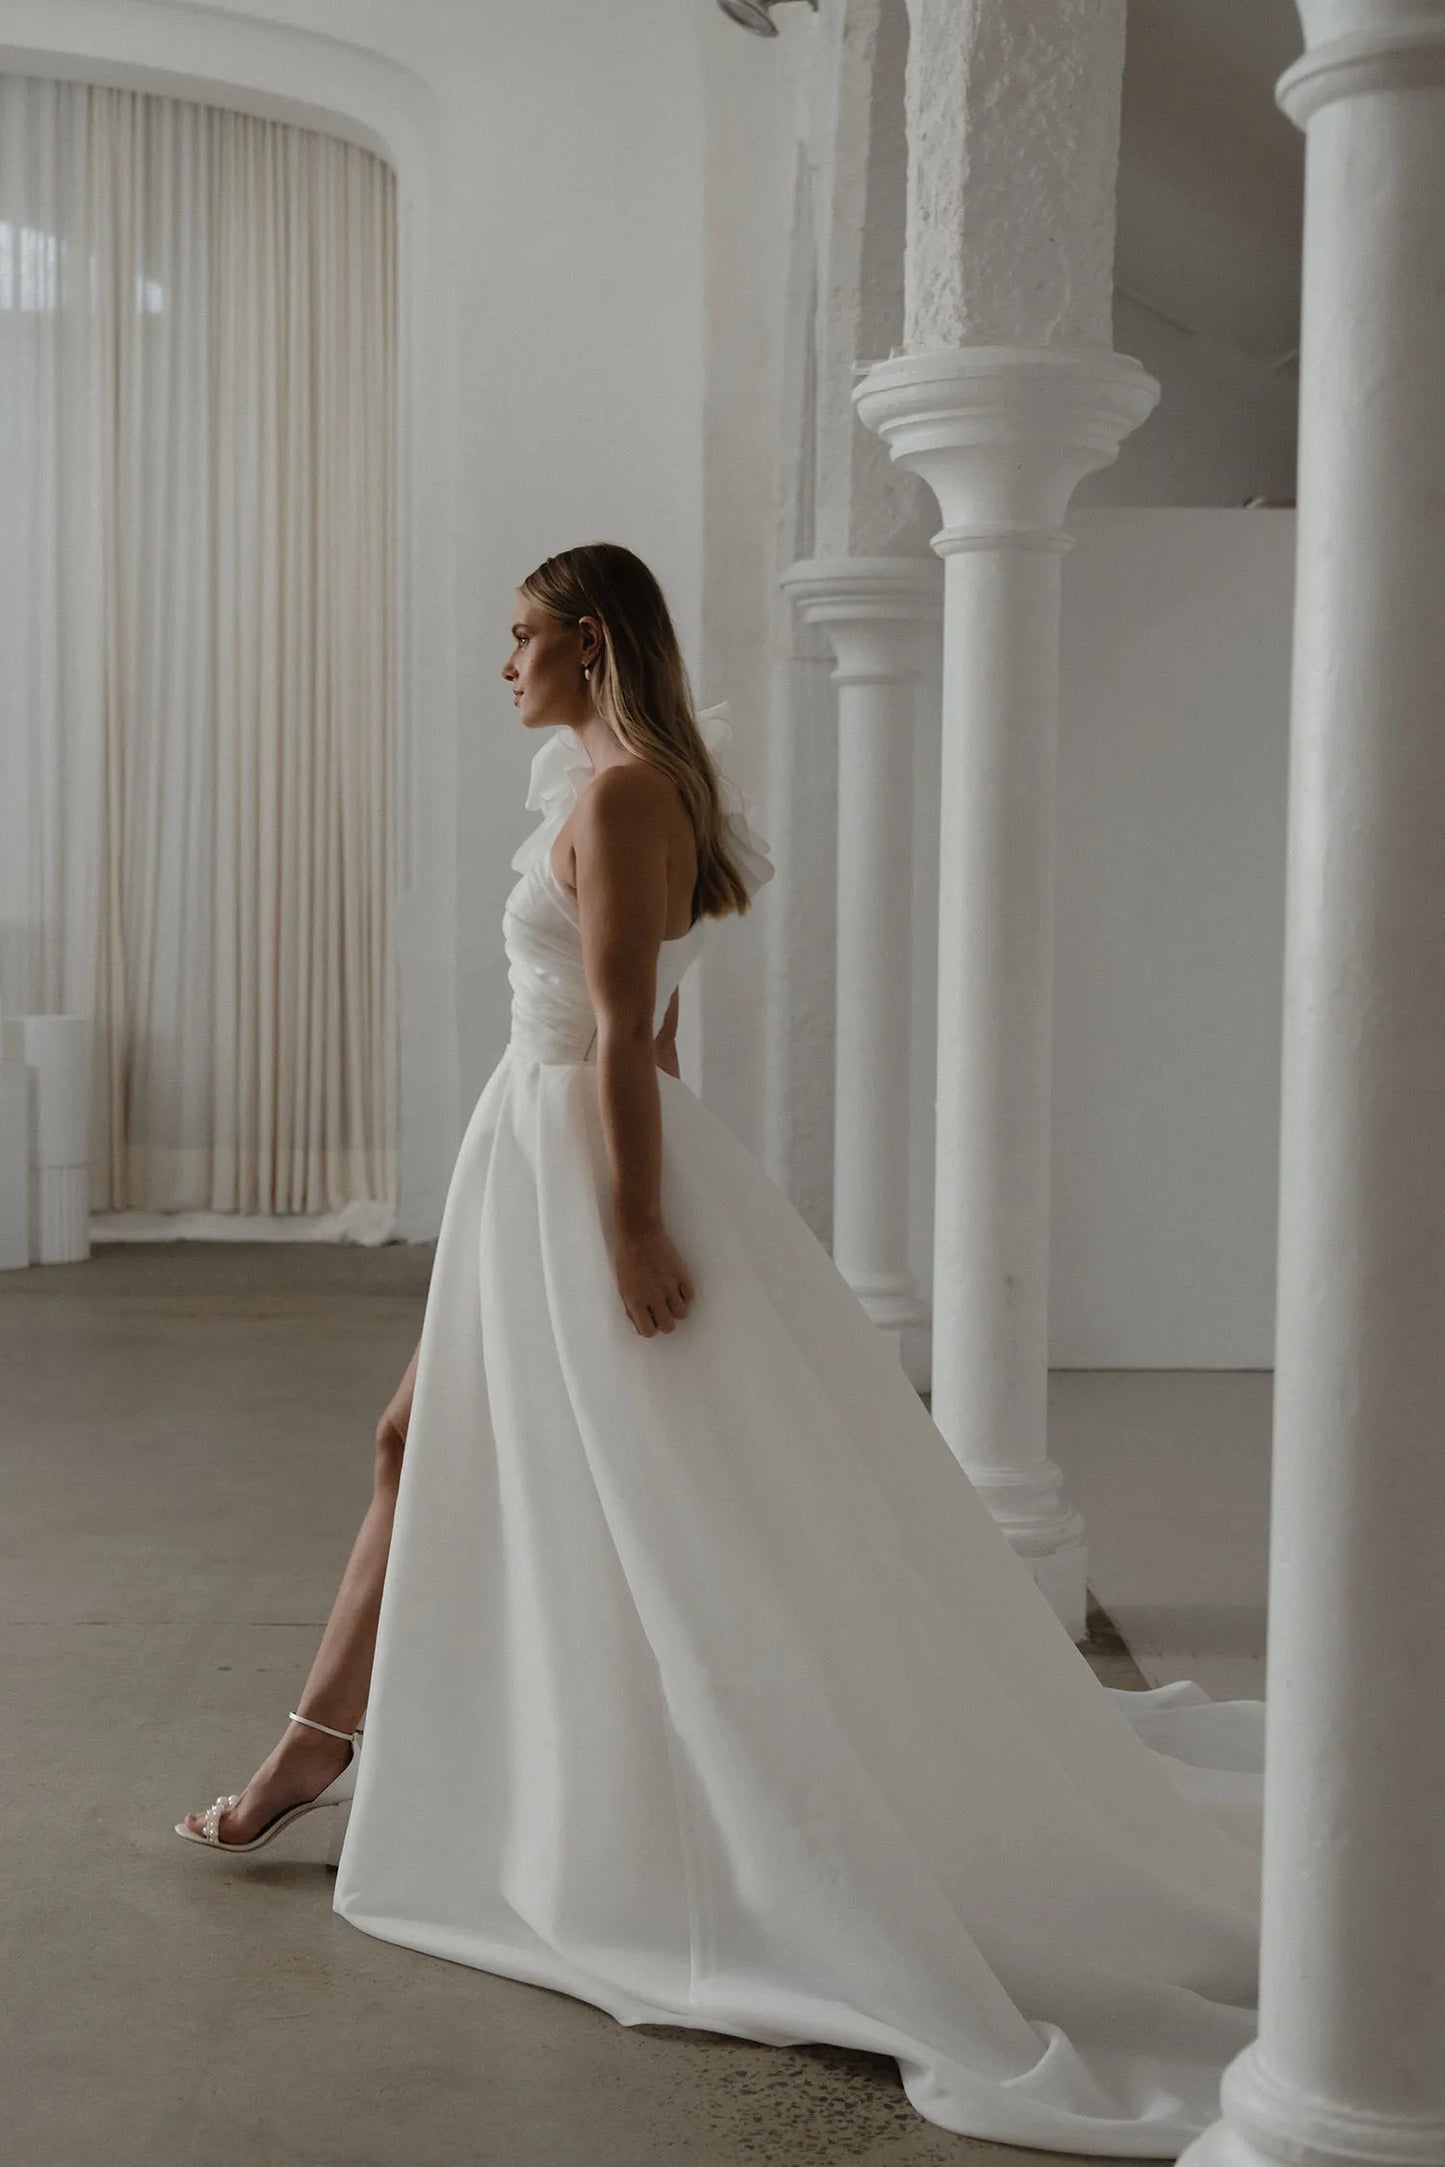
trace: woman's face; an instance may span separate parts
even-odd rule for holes
[[[552,617],[519,588],[514,597],[513,646],[501,673],[512,687],[515,707],[525,725],[537,727],[578,723],[594,712],[589,685],[582,675],[583,667],[595,658],[598,642],[595,621],[585,616],[575,626]]]

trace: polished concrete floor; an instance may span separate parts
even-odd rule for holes
[[[985,2159],[1038,2167],[1047,2157],[946,2136],[910,2108],[891,2059],[823,2046],[783,2050],[682,2029],[630,2028],[571,1998],[375,1942],[337,1919],[320,1855],[288,1838],[250,1860],[220,1861],[176,1841],[173,1820],[241,1783],[273,1739],[301,1681],[368,1490],[374,1423],[416,1342],[430,1251],[186,1243],[98,1247],[87,1262],[0,1275],[0,1472],[3,1476],[4,1928],[3,2155],[9,2167],[641,2167],[925,2167]],[[1101,1617],[1091,1659],[1110,1684],[1143,1682]]]

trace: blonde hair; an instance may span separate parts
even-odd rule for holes
[[[622,545],[596,541],[548,557],[519,583],[522,592],[553,617],[570,624],[589,616],[598,626],[602,645],[591,667],[590,688],[597,710],[622,745],[668,774],[681,792],[696,836],[698,865],[693,894],[693,919],[747,912],[751,898],[731,851],[714,765],[697,725],[688,674],[662,588],[644,561]]]

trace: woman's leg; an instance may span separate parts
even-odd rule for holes
[[[308,1677],[296,1706],[299,1713],[339,1730],[354,1731],[365,1712],[395,1505],[416,1374],[416,1351],[377,1428],[373,1495],[357,1535]],[[252,1777],[234,1807],[223,1813],[217,1830],[222,1843],[245,1843],[285,1808],[316,1796],[340,1771],[350,1755],[346,1743],[301,1724],[288,1722],[276,1747]],[[185,1824],[199,1832],[203,1810],[185,1815]]]

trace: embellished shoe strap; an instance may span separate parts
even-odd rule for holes
[[[219,1823],[225,1811],[239,1802],[239,1794],[226,1795],[222,1793],[206,1811],[203,1818],[201,1833],[206,1843],[220,1846]]]
[[[339,1730],[298,1714],[294,1711],[289,1711],[290,1719],[349,1743],[353,1742],[356,1734],[348,1731]]]

